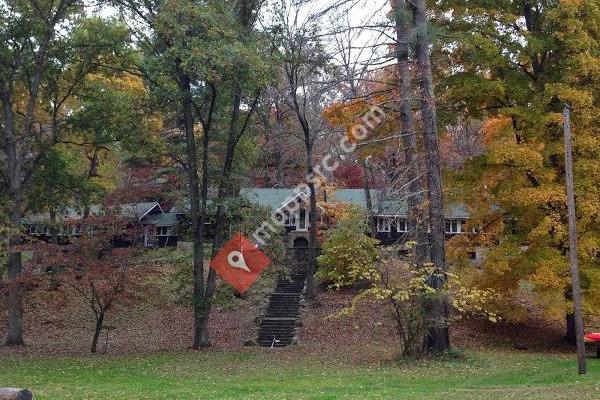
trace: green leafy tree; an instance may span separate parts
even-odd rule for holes
[[[359,281],[371,279],[370,268],[374,263],[377,257],[377,248],[379,241],[370,237],[366,234],[370,229],[367,218],[359,208],[355,206],[345,214],[327,234],[322,249],[322,254],[317,260],[320,268],[317,275],[320,279],[330,283],[332,288],[339,288],[353,285]]]
[[[31,184],[27,193],[28,197],[35,200],[28,209],[33,213],[48,212],[50,217],[50,229],[52,242],[57,244],[58,236],[57,214],[71,206],[77,206],[77,199],[86,198],[97,189],[93,183],[85,179],[85,176],[81,176],[74,167],[77,163],[78,159],[68,152],[61,151],[57,148],[53,148],[45,153],[40,163],[40,167],[36,169],[31,180]]]
[[[253,232],[258,228],[266,221],[271,219],[271,209],[267,207],[257,205],[244,198],[238,197],[227,199],[224,206],[227,210],[223,223],[225,229],[230,235],[239,232],[246,234]],[[171,278],[171,284],[178,299],[182,299],[189,304],[193,304],[193,296],[192,292],[193,282],[189,263],[181,263],[176,274]],[[273,234],[271,238],[263,250],[267,254],[271,261],[269,269],[278,268],[285,259],[286,252],[282,230]],[[184,229],[188,229],[190,224],[185,219],[182,223]],[[217,206],[213,205],[210,210],[213,216]],[[220,293],[231,297],[231,290]]]
[[[566,197],[564,191],[564,168],[561,103],[570,103],[574,108],[575,172],[578,212],[577,216],[581,247],[580,251],[585,307],[588,314],[597,313],[600,305],[599,272],[600,229],[598,224],[600,172],[597,167],[600,154],[599,130],[600,54],[600,8],[597,1],[514,1],[489,2],[445,0],[436,3],[437,22],[451,34],[440,38],[442,44],[437,55],[448,60],[447,68],[440,68],[438,92],[442,94],[446,115],[466,115],[486,119],[483,129],[487,152],[471,161],[460,178],[474,214],[473,225],[493,226],[492,236],[485,239],[492,245],[482,272],[473,278],[481,285],[490,286],[503,293],[502,302],[510,317],[518,320],[529,314],[515,302],[525,292],[534,295],[534,300],[550,315],[570,314],[570,299]],[[570,328],[568,333],[572,340],[574,332]]]
[[[27,190],[36,171],[48,151],[60,142],[63,137],[64,122],[73,108],[71,101],[78,92],[87,74],[101,69],[106,65],[120,65],[127,38],[120,34],[128,32],[115,27],[114,23],[98,19],[91,21],[86,19],[85,8],[79,0],[42,0],[27,2],[16,0],[8,0],[0,3],[0,101],[2,105],[2,132],[1,141],[5,157],[0,164],[3,192],[8,192],[8,202],[1,205],[9,215],[11,232],[9,240],[8,279],[17,283],[9,285],[8,296],[8,331],[6,343],[10,345],[23,345],[23,287],[17,282],[22,270],[21,254],[18,249],[20,242],[21,219],[30,202],[36,200],[27,198]]]
[[[208,327],[211,305],[216,283],[216,272],[210,268],[205,276],[204,258],[205,226],[209,185],[215,183],[219,205],[234,192],[233,175],[237,147],[246,132],[260,93],[260,89],[269,75],[265,67],[269,58],[263,40],[253,27],[262,3],[247,0],[227,1],[200,1],[166,0],[152,2],[137,0],[113,0],[117,5],[143,28],[133,31],[145,56],[139,67],[156,101],[165,113],[172,115],[175,121],[173,128],[183,133],[185,157],[181,157],[187,176],[193,241],[194,307],[194,348],[209,346]],[[224,209],[221,205],[217,210],[213,243],[213,253],[221,246],[225,239],[223,228]],[[225,150],[219,157],[222,162],[220,169],[211,164],[215,135],[225,140]],[[218,170],[215,176],[209,173]]]
[[[270,208],[258,205],[245,198],[239,197],[235,197],[227,200],[224,206],[228,210],[223,222],[226,230],[231,233],[240,232],[245,235],[255,231],[266,221],[272,218],[272,211]],[[282,229],[274,234],[266,245],[264,250],[275,265],[281,263],[285,257],[285,246],[283,240],[284,231]]]

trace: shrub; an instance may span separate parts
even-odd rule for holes
[[[377,247],[379,242],[367,235],[368,225],[365,216],[359,209],[355,207],[336,223],[335,227],[328,232],[322,250],[322,255],[318,257],[319,269],[317,276],[322,280],[328,283],[333,288],[339,288],[353,285],[358,282],[372,279],[373,265],[377,256]]]
[[[500,319],[496,311],[489,308],[497,296],[495,292],[488,290],[479,290],[469,289],[461,283],[457,276],[447,273],[447,283],[443,289],[434,289],[427,283],[432,275],[441,272],[430,265],[419,267],[410,264],[393,256],[389,257],[382,256],[367,273],[372,276],[371,285],[354,298],[351,305],[337,315],[351,315],[358,306],[369,299],[373,299],[381,305],[389,307],[397,330],[402,356],[414,356],[419,355],[423,352],[426,333],[440,323],[430,317],[426,307],[437,297],[446,297],[454,308],[456,319],[466,314],[481,316],[495,323]]]

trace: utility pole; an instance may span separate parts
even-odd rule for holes
[[[567,197],[569,228],[569,241],[570,247],[569,251],[572,280],[572,292],[574,311],[576,342],[579,373],[581,375],[586,374],[586,365],[584,335],[582,311],[580,281],[577,248],[577,239],[576,216],[573,171],[572,140],[570,120],[571,105],[565,104],[563,112],[564,127],[565,161],[566,187]]]

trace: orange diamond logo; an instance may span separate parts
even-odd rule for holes
[[[210,263],[210,266],[218,272],[222,278],[237,290],[238,292],[243,293],[253,284],[262,272],[272,261],[253,243],[238,232],[222,247]]]

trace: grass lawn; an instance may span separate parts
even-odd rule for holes
[[[600,399],[600,359],[588,359],[589,374],[585,377],[578,377],[573,357],[505,351],[466,352],[463,357],[453,360],[403,362],[378,366],[365,365],[351,366],[338,361],[312,360],[298,350],[281,352],[255,349],[240,352],[191,352],[162,354],[145,356],[72,358],[11,358],[0,360],[0,387],[26,387],[32,389],[37,399],[305,399],[490,399]]]

